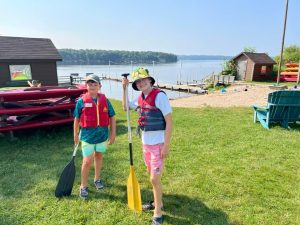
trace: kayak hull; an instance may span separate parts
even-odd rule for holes
[[[25,129],[59,125],[73,122],[73,115],[72,115],[77,99],[88,90],[84,88],[48,86],[47,87],[35,88],[19,89],[0,91],[0,132],[7,131],[12,131],[21,129]]]

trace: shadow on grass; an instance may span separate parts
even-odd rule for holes
[[[295,130],[300,131],[300,123],[299,122],[297,123],[289,123],[289,125],[291,129],[289,130]]]
[[[279,129],[290,131],[288,130],[293,131],[300,131],[300,123],[298,122],[294,122],[296,123],[290,123],[288,124],[289,128],[290,129],[287,129],[281,126],[280,123],[271,123],[269,128],[271,129],[274,128],[272,129],[277,128],[275,129],[281,128]],[[258,124],[260,123],[258,122],[257,122]]]
[[[192,198],[186,195],[164,194],[164,210],[165,220],[168,224],[189,225],[195,224],[208,225],[237,225],[240,223],[230,223],[228,217],[226,213],[219,209],[212,209],[205,205],[202,201],[197,198]],[[117,195],[110,193],[106,190],[104,190],[100,193],[96,191],[91,192],[92,196],[90,197],[93,199],[104,199],[114,201],[119,201],[126,205],[127,203],[127,189],[126,185],[114,185],[109,186],[105,187],[108,188],[115,189],[115,191],[120,194]],[[146,199],[152,199],[152,191],[143,189],[141,191],[143,202],[146,202]],[[149,211],[149,217],[151,218],[153,212]],[[74,199],[73,197],[70,199]]]
[[[180,224],[190,225],[194,224],[209,225],[236,225],[238,224],[228,222],[230,221],[226,213],[219,209],[212,209],[205,205],[202,201],[197,198],[192,198],[188,196],[184,195],[172,194],[164,194],[164,203],[165,221],[171,224],[175,224],[182,225]],[[145,191],[143,191],[144,196]]]
[[[39,129],[21,130],[13,132],[17,139],[13,141],[9,141],[9,135],[6,133],[4,137],[0,137],[0,151],[1,155],[0,164],[0,179],[1,185],[0,190],[2,196],[14,198],[22,196],[24,189],[29,190],[34,186],[41,181],[50,180],[58,180],[61,173],[66,164],[70,161],[73,150],[73,129],[71,124],[54,127],[47,127]],[[117,135],[121,135],[127,133],[127,127],[122,124],[125,120],[120,120],[117,124]],[[77,170],[76,177],[80,177],[80,166],[82,158],[80,156],[80,152],[77,153],[76,162]]]
[[[164,195],[164,203],[166,206],[165,210],[167,214],[165,220],[172,224],[190,224],[213,225],[220,225],[218,224],[227,225],[233,225],[233,223],[230,223],[228,219],[229,219],[226,213],[219,209],[213,209],[206,206],[203,202],[198,199],[191,198],[187,196],[183,195],[174,195],[168,194],[170,195]]]

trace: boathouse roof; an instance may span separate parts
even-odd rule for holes
[[[239,57],[243,55],[245,56],[256,64],[276,64],[276,62],[269,56],[265,53],[253,53],[247,52],[243,52],[233,58],[233,60],[235,60],[239,58]]]
[[[58,51],[50,39],[44,38],[38,38],[16,37],[0,36],[0,61],[13,60],[37,60],[46,61],[44,60],[62,61],[62,58]]]

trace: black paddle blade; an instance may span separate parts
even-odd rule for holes
[[[130,75],[129,73],[125,73],[120,76],[122,76],[126,78]]]
[[[56,197],[70,196],[71,194],[75,178],[75,165],[74,158],[76,157],[73,157],[71,161],[66,165],[61,174],[57,185],[56,187],[55,194]]]

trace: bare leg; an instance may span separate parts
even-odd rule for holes
[[[81,172],[81,185],[80,187],[82,188],[87,186],[88,180],[88,176],[91,164],[93,159],[93,155],[91,155],[89,156],[83,157],[82,167]]]
[[[155,207],[154,212],[154,217],[158,217],[162,216],[162,209],[161,211],[162,203],[162,189],[161,178],[161,174],[155,174],[151,173],[150,180],[152,184],[153,188],[154,204]]]
[[[94,177],[94,181],[99,180],[100,178],[102,166],[103,158],[103,154],[95,151],[94,154],[95,159],[94,160],[95,173]]]

